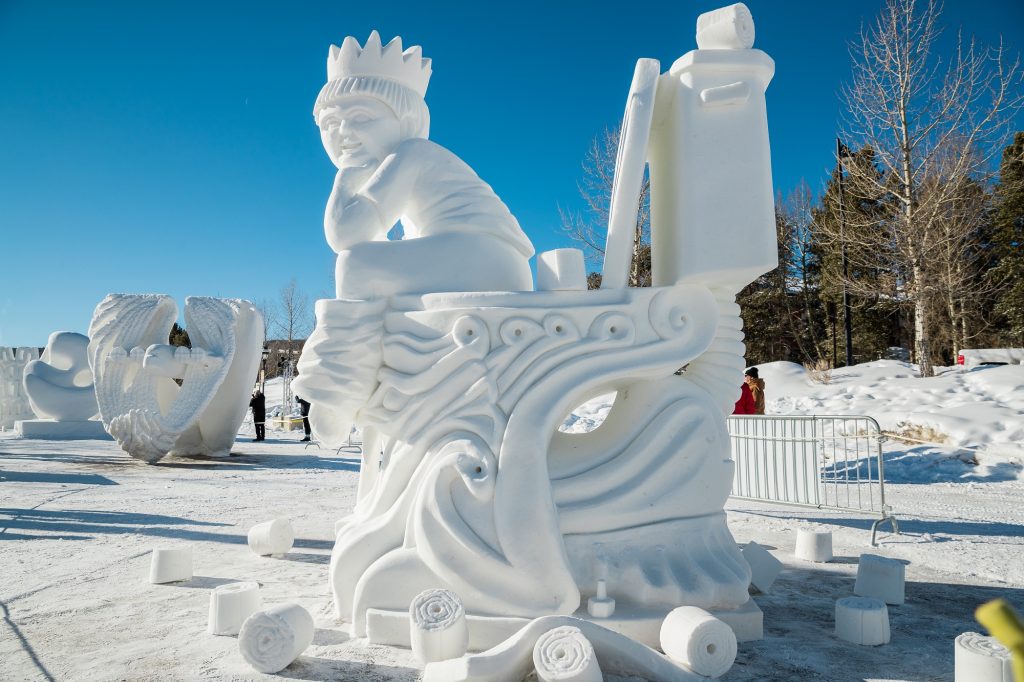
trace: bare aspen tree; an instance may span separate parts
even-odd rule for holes
[[[579,192],[584,201],[586,211],[582,214],[559,210],[563,229],[582,248],[591,267],[600,268],[603,259],[620,133],[620,126],[605,130],[593,139],[582,164],[583,177],[578,183]],[[651,286],[650,239],[649,178],[645,177],[638,206],[629,281],[629,286]],[[591,284],[599,284],[598,278],[592,278]]]
[[[306,339],[312,328],[312,312],[308,296],[300,290],[294,277],[289,283],[282,288],[279,294],[278,308],[275,322],[277,331],[288,344],[288,348],[291,349],[295,341]]]
[[[1007,124],[1021,105],[1019,60],[1008,60],[1001,45],[991,50],[959,37],[951,55],[937,55],[941,6],[934,1],[889,0],[875,24],[863,30],[851,49],[853,77],[843,91],[847,111],[844,126],[845,142],[873,151],[881,173],[866,172],[851,186],[874,186],[873,191],[889,195],[894,209],[876,229],[852,229],[849,239],[860,240],[862,248],[850,251],[866,255],[883,248],[893,255],[898,289],[913,309],[915,357],[922,376],[933,376],[930,336],[933,312],[941,307],[940,264],[944,250],[957,248],[957,240],[944,237],[943,219],[961,198],[968,179],[984,183],[994,155],[1008,132]],[[859,171],[853,164],[846,171],[852,175]]]

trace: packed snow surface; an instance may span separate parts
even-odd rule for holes
[[[358,443],[335,452],[299,442],[302,432],[268,431],[268,441],[255,444],[247,422],[229,458],[168,458],[155,466],[133,461],[109,441],[29,441],[0,432],[0,680],[416,680],[420,672],[410,652],[351,639],[332,614],[327,581],[333,522],[353,509],[359,463]],[[980,630],[972,615],[977,604],[1002,596],[1024,611],[1024,492],[1018,444],[1024,428],[1024,367],[945,370],[935,379],[915,379],[912,365],[881,361],[834,372],[829,384],[812,383],[801,367],[779,362],[760,367],[767,384],[769,412],[869,414],[887,430],[936,443],[925,445],[891,439],[886,443],[887,495],[901,523],[901,535],[883,531],[877,548],[869,547],[869,518],[822,510],[802,510],[734,500],[728,504],[730,526],[739,543],[755,540],[770,550],[786,567],[768,594],[753,596],[765,613],[766,639],[740,644],[737,662],[722,681],[803,680],[953,680],[953,641],[960,632]],[[240,657],[236,639],[206,634],[209,594],[215,586],[244,579],[260,582],[265,607],[296,601],[311,612],[317,625],[312,646],[277,677],[256,673]],[[834,600],[852,594],[858,556],[865,551],[907,561],[906,604],[891,607],[892,643],[879,647],[862,647],[836,639],[833,624]],[[151,585],[147,578],[152,547],[194,545],[194,578],[181,584]],[[296,533],[294,549],[282,558],[256,557],[245,544],[250,526],[275,517],[290,517]],[[797,528],[804,526],[833,532],[835,561],[824,564],[804,563],[793,556]],[[608,395],[579,408],[567,421],[569,430],[587,430],[599,424],[615,397]],[[268,411],[282,400],[279,382],[267,384]]]

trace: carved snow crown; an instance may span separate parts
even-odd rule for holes
[[[424,97],[431,73],[431,59],[422,57],[422,50],[420,46],[413,46],[403,51],[402,39],[396,36],[383,48],[379,33],[373,29],[364,46],[360,47],[358,40],[351,36],[346,37],[341,46],[331,45],[327,61],[328,82],[347,77],[372,77],[388,79],[399,83]]]

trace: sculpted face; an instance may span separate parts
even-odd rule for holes
[[[327,107],[320,112],[318,120],[323,145],[334,165],[340,169],[367,166],[375,166],[381,163],[402,140],[400,122],[391,108],[379,100],[371,97],[354,95],[345,98],[336,105]]]

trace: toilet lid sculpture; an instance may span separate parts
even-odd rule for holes
[[[724,418],[736,398],[744,365],[741,323],[734,295],[752,279],[775,266],[776,254],[764,90],[771,77],[771,59],[750,47],[691,51],[662,75],[655,60],[640,60],[627,108],[609,237],[604,289],[533,291],[524,269],[532,248],[495,192],[453,155],[428,140],[423,98],[431,66],[417,47],[404,50],[398,38],[384,46],[375,32],[362,47],[351,36],[328,56],[328,78],[314,111],[327,152],[339,169],[324,220],[328,241],[337,253],[337,298],[317,301],[317,327],[303,351],[295,390],[311,401],[313,429],[326,443],[342,443],[354,423],[363,430],[364,449],[356,509],[339,523],[329,574],[336,612],[359,635],[386,642],[386,630],[400,631],[412,599],[425,589],[446,588],[460,595],[472,629],[487,622],[576,612],[603,578],[623,617],[658,621],[679,604],[722,612],[739,608],[748,601],[749,570],[735,546],[722,510],[734,475]],[[649,159],[651,168],[656,287],[628,288],[623,276],[632,239],[623,239],[620,225]],[[618,396],[604,424],[589,434],[566,434],[557,430],[570,410],[589,399],[614,390]],[[705,23],[704,39],[754,30],[741,5]],[[427,177],[433,210],[425,210],[414,188]],[[387,242],[385,235],[400,218],[407,239]],[[721,177],[732,167],[736,180],[728,185],[700,179]],[[721,147],[714,153],[700,141],[710,134]]]

